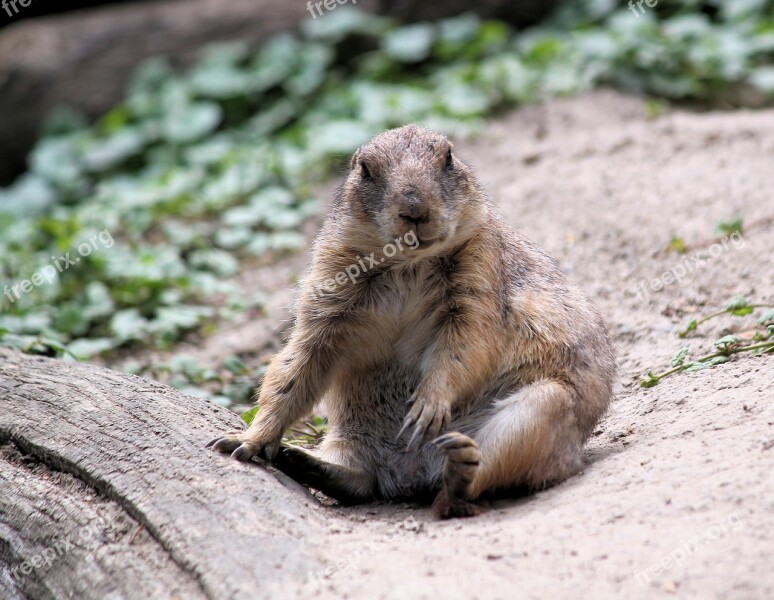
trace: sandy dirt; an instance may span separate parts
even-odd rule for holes
[[[675,110],[648,119],[643,101],[606,90],[519,110],[491,121],[478,139],[457,142],[458,153],[471,165],[508,221],[551,253],[602,309],[617,345],[620,369],[615,401],[588,446],[586,471],[560,485],[526,498],[498,502],[482,516],[466,521],[436,522],[424,507],[380,504],[348,509],[319,507],[328,518],[329,530],[320,532],[319,551],[331,565],[326,573],[309,573],[309,581],[283,581],[283,597],[362,598],[715,598],[774,599],[774,356],[743,356],[710,370],[669,377],[653,389],[640,388],[637,381],[647,368],[667,369],[670,358],[684,343],[702,354],[722,334],[751,330],[755,318],[716,320],[683,341],[675,333],[692,317],[720,310],[731,297],[741,294],[760,302],[774,303],[774,224],[765,221],[774,215],[774,111],[697,114]],[[189,352],[201,361],[214,361],[228,353],[276,350],[287,319],[295,281],[309,257],[303,253],[240,275],[245,285],[268,296],[266,317],[224,325],[216,335]],[[683,256],[664,251],[673,235],[683,238],[689,246],[713,239],[716,223],[738,216],[753,225],[740,241],[695,249]],[[328,195],[335,181],[319,190]]]

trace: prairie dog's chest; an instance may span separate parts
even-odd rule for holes
[[[391,349],[399,356],[407,360],[412,360],[434,341],[436,334],[439,299],[443,296],[442,285],[436,272],[431,265],[421,264],[392,269],[382,274],[378,281],[373,282],[373,297],[367,311],[366,320],[383,351]]]
[[[428,317],[436,311],[438,299],[441,294],[441,285],[437,272],[429,265],[425,263],[419,263],[415,265],[391,269],[383,274],[378,284],[382,288],[373,305],[375,316],[384,316],[393,320],[398,327],[414,326],[420,321]]]

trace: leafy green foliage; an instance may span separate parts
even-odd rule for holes
[[[242,420],[244,421],[246,425],[250,426],[258,413],[260,408],[261,407],[257,405],[244,412],[241,416]]]
[[[719,222],[716,228],[717,234],[725,237],[729,237],[734,234],[742,234],[743,226],[743,218],[737,218],[732,220]]]
[[[678,333],[680,337],[686,337],[689,333],[697,330],[699,325],[709,320],[725,315],[731,315],[737,317],[742,317],[752,314],[756,308],[770,308],[758,318],[758,324],[766,326],[764,330],[755,331],[752,337],[752,342],[748,342],[736,335],[727,335],[714,341],[716,351],[689,361],[689,347],[682,347],[671,359],[671,368],[659,374],[655,374],[651,368],[647,370],[640,382],[640,386],[646,388],[654,387],[664,378],[676,373],[684,371],[697,371],[727,362],[732,355],[745,352],[753,354],[757,354],[774,352],[774,324],[770,324],[774,319],[774,311],[770,305],[750,303],[746,298],[739,296],[729,301],[725,309],[702,318],[691,320],[687,327]]]
[[[87,359],[139,347],[171,348],[190,331],[206,332],[217,321],[251,305],[231,281],[242,262],[256,256],[297,250],[305,243],[297,228],[319,205],[310,196],[311,186],[344,164],[342,158],[378,131],[414,120],[447,133],[475,131],[491,112],[554,95],[575,93],[600,84],[611,84],[667,99],[711,100],[742,84],[774,98],[770,63],[774,50],[774,23],[771,0],[662,2],[639,18],[612,0],[572,1],[548,24],[516,35],[503,23],[465,15],[434,24],[402,25],[343,6],[319,19],[305,21],[298,35],[280,34],[256,50],[239,43],[211,46],[188,72],[176,73],[161,59],[153,59],[136,71],[123,101],[91,126],[68,110],[53,114],[28,160],[29,170],[12,186],[0,191],[0,250],[3,280],[11,285],[27,280],[60,256],[105,230],[116,243],[81,258],[79,263],[12,301],[1,295],[0,344],[46,354]],[[187,381],[193,389],[208,383],[200,373]],[[655,118],[664,107],[653,101],[648,111]],[[233,400],[241,397],[237,391],[214,395]]]
[[[257,383],[262,377],[265,370],[265,364],[251,370],[238,356],[226,356],[219,365],[208,366],[199,364],[194,358],[185,354],[179,354],[162,363],[143,364],[138,362],[130,363],[124,366],[124,370],[137,375],[153,378],[191,395],[205,398],[223,406],[245,408],[252,401]]]
[[[771,308],[771,306],[766,304],[756,304],[750,303],[744,296],[738,296],[731,299],[723,310],[711,314],[699,319],[692,319],[685,328],[678,332],[679,337],[685,337],[691,332],[695,331],[699,325],[708,321],[727,314],[739,317],[746,316],[753,313],[756,308]],[[773,312],[769,311],[762,316],[761,324],[765,323],[765,318]]]
[[[667,249],[673,251],[679,254],[683,254],[687,253],[688,249],[683,238],[679,237],[673,237],[670,241]]]

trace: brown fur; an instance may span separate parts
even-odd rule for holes
[[[579,290],[566,279],[553,260],[502,221],[467,166],[452,153],[452,144],[439,134],[411,125],[379,135],[355,153],[347,178],[316,241],[310,270],[301,287],[295,326],[286,346],[271,363],[260,391],[260,413],[247,431],[233,432],[210,443],[216,449],[246,460],[261,453],[290,475],[346,502],[436,496],[434,508],[440,517],[468,516],[478,512],[472,502],[487,492],[521,486],[536,489],[563,480],[581,468],[583,445],[610,402],[615,365],[611,345],[599,314]],[[329,432],[314,455],[280,445],[283,431],[324,399],[329,407]],[[341,274],[359,262],[369,269],[345,281]],[[402,248],[390,257],[385,246],[402,239]]]

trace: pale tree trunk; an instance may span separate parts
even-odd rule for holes
[[[241,427],[239,418],[227,410],[155,382],[85,364],[75,364],[0,350],[0,598],[45,600],[50,598],[211,599],[277,597],[288,583],[302,582],[321,566],[309,543],[323,523],[320,508],[306,490],[279,474],[258,465],[245,465],[203,449],[206,442],[222,431]]]

